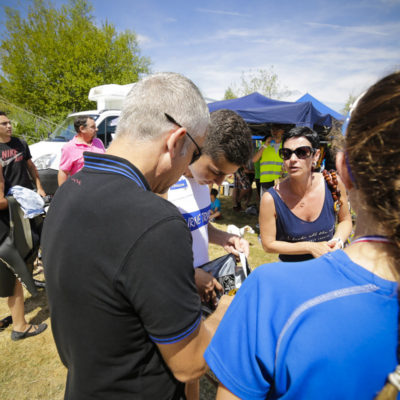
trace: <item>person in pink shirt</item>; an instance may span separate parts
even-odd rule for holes
[[[101,140],[95,137],[96,136],[97,128],[95,122],[92,118],[85,116],[78,116],[74,122],[74,127],[77,133],[72,140],[63,146],[62,151],[58,175],[58,185],[61,186],[66,181],[68,177],[73,175],[81,169],[82,169],[84,165],[83,152],[105,153],[105,149]]]

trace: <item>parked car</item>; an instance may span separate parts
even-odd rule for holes
[[[61,154],[61,150],[65,143],[72,139],[76,133],[73,125],[75,117],[80,115],[84,115],[94,119],[98,128],[97,137],[103,141],[105,147],[107,148],[113,138],[124,99],[131,88],[133,84],[123,85],[110,84],[92,88],[89,93],[89,100],[97,101],[97,110],[84,111],[69,114],[65,120],[50,134],[48,139],[36,143],[29,146],[34,164],[38,170],[42,185],[47,194],[53,195],[58,187],[57,181],[57,177]]]

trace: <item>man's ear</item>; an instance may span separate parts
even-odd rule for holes
[[[354,185],[350,177],[345,157],[346,157],[344,152],[338,152],[336,156],[336,168],[344,184],[348,190],[353,189]]]
[[[320,149],[316,149],[316,150],[313,157],[314,161],[317,163],[319,159],[320,155]]]
[[[186,129],[184,128],[179,128],[175,130],[173,130],[168,132],[166,142],[166,146],[171,155],[171,158],[174,158],[181,153],[185,141]]]

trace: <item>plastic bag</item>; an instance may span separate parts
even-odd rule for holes
[[[222,286],[225,294],[232,295],[238,290],[251,271],[246,258],[242,252],[240,255],[242,267],[237,265],[235,256],[230,253],[211,261],[197,268],[200,268],[214,276]],[[213,305],[203,303],[203,310],[206,314],[210,314],[215,309]],[[222,295],[218,294],[218,298]]]

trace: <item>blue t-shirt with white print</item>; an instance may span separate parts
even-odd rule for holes
[[[373,399],[385,383],[387,376],[396,366],[398,300],[397,295],[397,283],[385,280],[352,262],[344,251],[336,251],[313,260],[302,262],[266,264],[257,268],[244,283],[236,295],[205,354],[207,363],[225,387],[241,399],[326,399]]]

